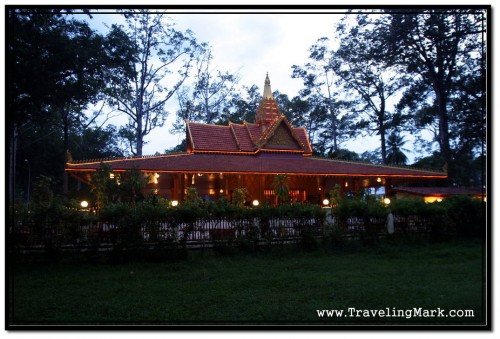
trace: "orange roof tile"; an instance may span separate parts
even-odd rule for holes
[[[446,173],[407,168],[359,163],[312,157],[305,157],[301,154],[273,153],[262,153],[258,155],[214,154],[181,154],[134,158],[130,158],[101,161],[110,165],[113,170],[125,170],[135,168],[143,171],[188,172],[236,173],[259,174],[282,173],[306,175],[358,176],[382,176],[432,178],[446,178]],[[101,160],[91,162],[68,163],[65,170],[69,171],[94,170],[100,168]]]

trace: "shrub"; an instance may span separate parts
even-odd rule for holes
[[[481,200],[468,197],[469,196],[455,196],[444,200],[443,205],[446,209],[449,220],[453,223],[457,236],[467,238],[483,237],[486,225],[486,216],[485,205]]]

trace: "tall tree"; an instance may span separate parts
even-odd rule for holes
[[[230,113],[229,120],[236,123],[242,123],[245,121],[250,122],[254,122],[256,111],[257,113],[258,106],[262,96],[261,91],[258,86],[255,84],[249,87],[243,86],[241,91],[235,93],[231,100],[231,104],[232,108]]]
[[[386,141],[388,129],[397,122],[393,115],[394,107],[390,103],[390,99],[401,93],[404,87],[408,85],[408,79],[397,66],[387,67],[382,59],[377,54],[374,34],[376,31],[372,28],[377,24],[377,20],[371,20],[369,15],[357,15],[353,25],[346,25],[345,20],[353,22],[352,15],[348,15],[339,25],[337,31],[340,47],[333,53],[330,60],[331,66],[338,78],[338,85],[346,89],[345,95],[349,98],[349,106],[359,120],[353,127],[367,133],[380,135],[380,146],[382,162],[387,163],[387,152]]]
[[[174,24],[163,12],[142,11],[138,13],[125,13],[127,25],[124,29],[130,39],[121,41],[126,46],[134,48],[134,71],[131,77],[124,75],[120,82],[115,84],[114,90],[109,93],[111,105],[128,117],[127,131],[133,136],[132,153],[141,157],[145,137],[152,130],[163,125],[168,114],[165,105],[179,89],[188,76],[193,61],[200,48],[194,36],[191,31],[182,32],[175,29]]]
[[[310,61],[303,66],[292,65],[292,78],[298,78],[303,80],[304,88],[301,92],[302,98],[308,98],[315,95],[322,99],[316,102],[325,108],[327,113],[325,118],[328,123],[323,134],[326,134],[331,142],[331,151],[337,151],[341,143],[349,138],[349,125],[350,119],[347,118],[348,111],[343,110],[344,107],[337,88],[335,88],[335,71],[331,62],[332,55],[332,51],[329,45],[329,39],[324,37],[317,40],[316,44],[310,47],[310,53],[309,57]]]
[[[53,141],[61,139],[63,144],[62,149],[52,153],[59,154],[57,170],[47,174],[54,177],[62,175],[64,191],[67,191],[67,177],[63,173],[65,154],[69,148],[69,138],[72,128],[79,128],[83,118],[83,110],[90,103],[97,100],[108,82],[110,76],[119,70],[127,69],[127,63],[120,62],[119,57],[112,53],[113,48],[109,45],[110,41],[90,28],[87,23],[75,20],[69,17],[70,12],[58,10],[46,10],[10,9],[8,15],[9,34],[8,39],[8,104],[11,163],[11,194],[13,187],[16,159],[18,141],[25,141],[29,144],[19,145],[25,157],[38,158],[35,154],[29,156],[27,146],[39,141],[48,142],[48,137]],[[25,133],[35,137],[30,140],[22,136]],[[31,167],[38,168],[37,164],[32,161]]]
[[[228,122],[231,106],[231,99],[235,92],[235,87],[238,81],[238,75],[232,74],[227,71],[221,71],[217,66],[213,64],[213,56],[211,47],[204,45],[203,53],[199,54],[194,68],[193,81],[193,85],[183,87],[177,94],[179,109],[177,112],[177,118],[172,131],[179,133],[184,131],[184,123],[186,120],[196,122],[203,122],[209,124]]]
[[[463,66],[483,56],[484,52],[481,47],[481,42],[484,37],[486,16],[484,10],[452,9],[447,10],[439,9],[430,9],[417,14],[413,12],[409,13],[394,12],[388,11],[387,25],[381,25],[378,31],[379,43],[385,50],[384,54],[388,62],[404,66],[409,74],[415,75],[416,81],[409,92],[414,96],[420,93],[420,101],[429,100],[424,95],[429,87],[431,91],[433,103],[430,112],[434,113],[438,121],[438,138],[440,153],[451,178],[454,178],[454,166],[450,141],[450,121],[453,115],[450,104],[457,84],[464,70]]]
[[[403,148],[407,141],[400,134],[397,130],[393,130],[389,135],[387,139],[387,144],[388,148],[386,160],[387,163],[397,165],[404,165],[408,162],[408,158],[404,152],[408,152],[410,150]]]

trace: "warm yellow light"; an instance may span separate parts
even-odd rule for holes
[[[424,202],[427,203],[441,202],[444,199],[441,197],[431,196],[428,196],[424,197]]]
[[[379,183],[383,180],[379,177],[377,177],[376,181]]]
[[[223,194],[221,193],[224,193],[224,191],[225,190],[221,189],[220,188],[219,193]]]
[[[257,200],[253,200],[252,205],[254,206],[258,206],[259,205],[259,201]]]
[[[115,174],[114,173],[110,173],[109,176],[110,179],[114,179],[115,178]]]
[[[389,205],[391,202],[392,201],[388,198],[384,198],[383,200],[384,204]]]
[[[172,200],[171,203],[172,206],[174,207],[178,206],[178,201],[176,200]]]
[[[324,199],[323,202],[324,207],[325,206],[329,205],[330,202],[329,199]]]
[[[348,182],[346,180],[345,185],[345,187],[348,187]]]
[[[82,208],[86,208],[90,205],[89,204],[87,201],[83,200],[84,201],[81,201],[80,205]]]

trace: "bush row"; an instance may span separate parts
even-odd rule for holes
[[[440,202],[426,203],[421,199],[396,199],[389,205],[384,205],[382,202],[368,199],[363,200],[359,199],[341,199],[333,210],[333,214],[337,220],[343,220],[354,217],[363,219],[376,218],[386,218],[389,213],[401,217],[413,217],[426,219],[434,223],[436,228],[440,230],[455,234],[462,237],[478,237],[483,236],[486,225],[486,215],[485,204],[478,199],[471,198],[467,196],[453,196]]]

